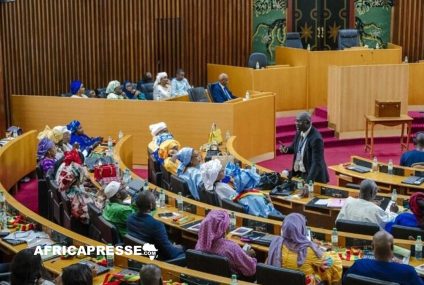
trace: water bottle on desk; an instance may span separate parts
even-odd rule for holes
[[[123,177],[123,181],[125,184],[129,184],[131,181],[131,174],[129,169],[127,168],[126,167]]]
[[[376,156],[374,156],[372,164],[372,172],[378,172],[379,168],[378,167],[378,161]]]
[[[260,69],[260,65],[258,61],[256,63],[256,67],[255,65],[256,69]]]
[[[250,94],[249,91],[246,91],[245,98],[247,100],[251,99],[250,98]]]
[[[405,56],[404,61],[404,63],[408,63],[408,56]]]
[[[395,202],[396,204],[397,200],[397,190],[395,189],[393,189],[391,196],[391,201]]]
[[[234,212],[230,212],[229,216],[230,218],[230,231],[234,230],[236,227],[236,218]]]
[[[118,140],[121,140],[122,139],[124,135],[121,129],[118,134]]]
[[[393,175],[393,161],[390,159],[388,163],[388,173],[389,175]]]
[[[182,193],[180,192],[178,192],[177,203],[178,212],[183,212],[184,208],[183,210],[183,200]]]
[[[338,246],[338,233],[337,228],[333,228],[331,237],[331,241],[333,249],[337,248]]]
[[[111,268],[112,267],[114,266],[114,254],[106,254],[107,267]],[[108,247],[112,247],[112,244],[108,244]]]
[[[165,194],[163,189],[161,189],[159,197],[160,201],[160,208],[164,208],[165,207],[165,203],[166,201],[165,202],[166,197],[165,199]]]
[[[417,236],[417,238],[415,244],[415,258],[418,260],[422,260],[422,255],[423,243],[421,237],[422,236]]]
[[[110,155],[112,155],[113,143],[111,136],[109,136],[108,138],[107,147],[108,145],[108,150],[110,153]]]
[[[314,189],[314,185],[312,180],[310,180],[308,184],[308,197],[311,198],[313,197]]]
[[[231,281],[230,285],[237,285],[238,283],[237,279],[237,275],[235,274],[234,273],[231,277]]]

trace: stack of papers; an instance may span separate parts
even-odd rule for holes
[[[345,203],[345,199],[343,198],[331,198],[327,199],[318,199],[314,204],[318,206],[324,206],[338,208],[342,208]]]

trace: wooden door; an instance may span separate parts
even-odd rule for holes
[[[353,26],[353,0],[289,0],[289,6],[288,21],[292,26],[288,26],[288,30],[298,32],[299,31],[304,48],[306,48],[309,43],[312,50],[324,50],[337,49],[338,42],[337,44],[338,31]]]

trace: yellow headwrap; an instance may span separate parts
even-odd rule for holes
[[[166,140],[160,145],[159,149],[158,154],[160,158],[165,159],[169,156],[169,151],[174,148],[176,147],[180,150],[181,146],[179,142],[175,140]]]
[[[37,137],[40,141],[44,138],[46,137],[47,138],[55,143],[56,143],[54,139],[53,131],[51,129],[48,125],[46,125],[44,130],[39,133]]]

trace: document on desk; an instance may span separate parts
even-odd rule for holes
[[[327,206],[329,202],[329,199],[319,199],[313,204],[320,206]]]
[[[339,208],[343,207],[345,203],[345,199],[343,198],[330,198],[328,202],[327,207],[338,208]]]

